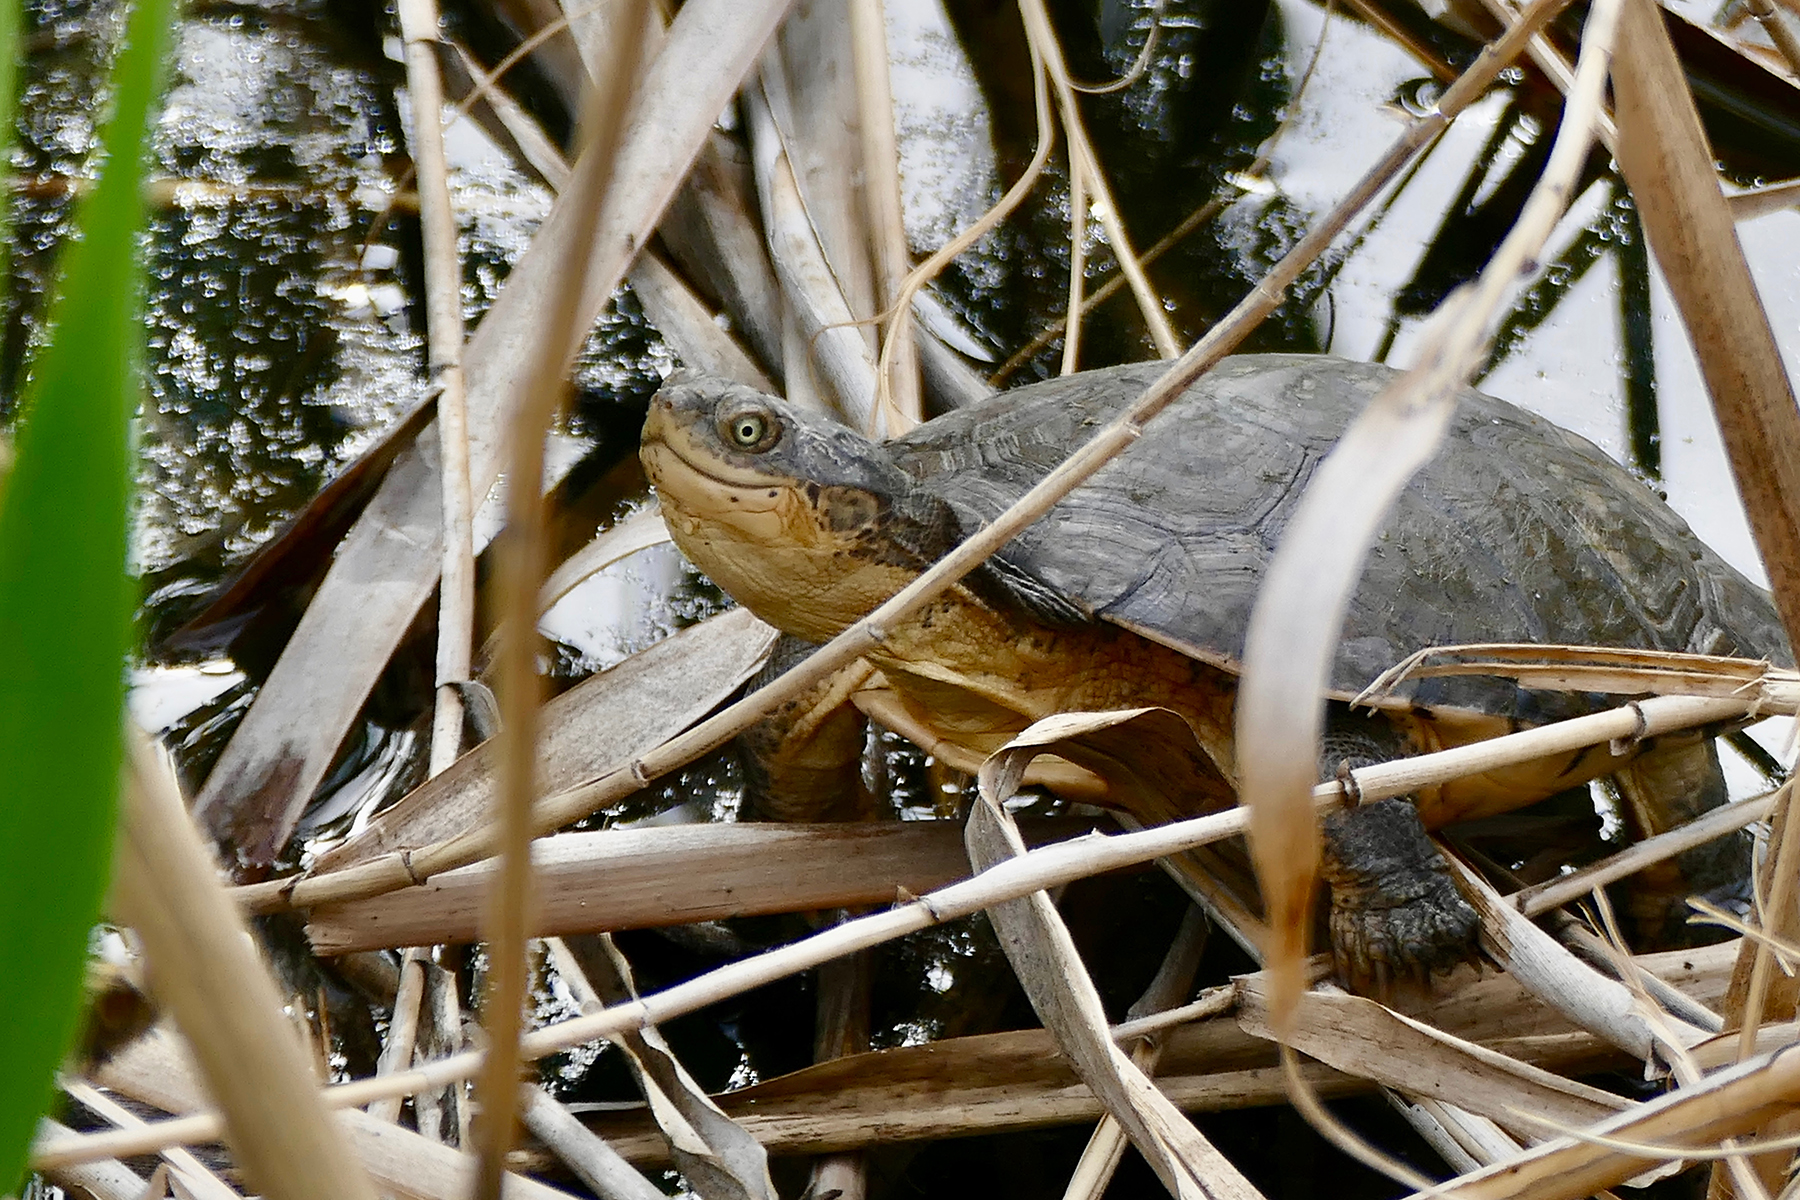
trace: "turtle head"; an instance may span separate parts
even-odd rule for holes
[[[742,604],[783,631],[814,641],[825,641],[884,601],[954,543],[959,529],[943,502],[916,492],[909,477],[884,448],[826,417],[716,377],[684,370],[672,375],[651,403],[640,454],[674,540],[690,560]]]

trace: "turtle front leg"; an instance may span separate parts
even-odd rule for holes
[[[1355,991],[1386,995],[1394,979],[1412,979],[1423,985],[1431,975],[1478,957],[1479,916],[1456,886],[1447,863],[1425,831],[1414,804],[1403,798],[1389,798],[1328,814],[1323,823],[1324,851],[1321,873],[1331,893],[1328,925],[1337,975]],[[1387,722],[1334,712],[1327,729],[1321,769],[1329,774],[1402,756],[1405,749]]]
[[[1412,803],[1398,797],[1328,814],[1324,822],[1325,853],[1321,872],[1330,889],[1329,929],[1337,972],[1354,991],[1386,994],[1395,978],[1410,978],[1424,983],[1430,975],[1474,958],[1480,925],[1478,914],[1459,891],[1441,854],[1428,837]]]

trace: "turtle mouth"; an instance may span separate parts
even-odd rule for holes
[[[640,454],[652,483],[657,485],[659,492],[666,486],[681,488],[683,475],[694,477],[694,486],[705,491],[759,492],[772,501],[780,490],[795,487],[794,480],[724,461],[707,446],[698,443],[690,430],[658,404],[653,404],[642,437]]]
[[[667,440],[657,439],[643,442],[640,453],[648,478],[664,502],[697,513],[725,515],[771,511],[779,505],[781,494],[793,487],[784,481],[744,473],[720,471],[715,459],[703,464]]]

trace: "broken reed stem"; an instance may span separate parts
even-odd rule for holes
[[[489,1050],[477,1087],[479,1110],[473,1133],[477,1161],[472,1193],[477,1200],[498,1200],[513,1137],[518,1099],[518,1054],[528,973],[526,943],[531,877],[530,851],[539,701],[537,599],[546,572],[542,501],[544,439],[565,391],[569,365],[587,332],[578,319],[591,254],[611,187],[626,111],[638,73],[645,22],[641,4],[628,4],[615,24],[606,67],[590,87],[581,120],[582,147],[570,190],[587,201],[579,208],[571,243],[576,250],[551,273],[549,317],[530,356],[508,440],[507,516],[499,585],[502,638],[498,672],[502,718],[498,799],[500,867],[494,882],[485,929],[489,964],[482,1016]]]
[[[376,1076],[387,1075],[410,1067],[417,1041],[424,992],[425,976],[423,954],[418,947],[409,947],[402,956],[398,985],[392,1008],[392,1015],[376,1066]],[[398,1121],[402,1098],[394,1097],[378,1101],[368,1106],[369,1114],[389,1121]]]
[[[918,610],[998,549],[1140,436],[1142,426],[1229,352],[1276,308],[1286,291],[1413,156],[1486,90],[1534,32],[1569,0],[1539,0],[1518,24],[1485,50],[1440,99],[1434,112],[1419,116],[1326,217],[1284,256],[1245,298],[1123,412],[984,529],[978,531],[896,595],[777,680],[627,765],[579,787],[541,800],[533,810],[533,828],[544,834],[627,796],[654,779],[714,749],[881,642],[887,628]],[[485,828],[408,853],[389,855],[325,876],[274,881],[238,889],[238,897],[253,912],[268,912],[379,895],[493,855],[496,835]],[[1009,203],[1013,205],[1048,153],[1049,137],[1041,131],[1037,158],[1002,204],[964,235],[979,237]],[[916,269],[908,284],[906,299],[938,268],[955,241]],[[1040,113],[1047,99],[1042,73],[1038,74]],[[884,346],[882,371],[887,368],[891,337]]]
[[[462,361],[465,334],[462,309],[462,274],[444,149],[442,85],[434,46],[438,43],[439,15],[434,0],[397,0],[414,121],[412,154],[418,185],[425,278],[428,390],[436,394],[441,466],[440,474],[444,528],[432,729],[428,773],[435,776],[449,766],[460,753],[464,706],[458,686],[470,679],[475,597],[475,581],[467,416]]]
[[[1065,334],[1060,372],[1064,376],[1076,373],[1078,369],[1086,262],[1086,217],[1085,172],[1072,169],[1070,173],[1069,251],[1070,261],[1068,292],[1064,321]],[[1120,279],[1130,279],[1121,271]]]
[[[1090,835],[1036,850],[887,911],[852,920],[804,940],[719,969],[639,1001],[542,1028],[521,1040],[525,1056],[535,1058],[628,1029],[671,1019],[830,960],[1014,899],[1091,875],[1119,870],[1244,833],[1247,813],[1239,808],[1128,834]],[[1483,744],[1359,768],[1351,773],[1352,785],[1364,801],[1402,794],[1473,771],[1484,771],[1611,740],[1653,736],[1686,727],[1742,718],[1749,703],[1719,698],[1655,697],[1620,708],[1498,738]],[[219,1128],[215,1118],[200,1115],[160,1122],[146,1135],[101,1134],[55,1142],[32,1160],[41,1169],[146,1152],[163,1145],[214,1139]],[[327,1105],[345,1107],[437,1087],[470,1077],[479,1066],[480,1052],[468,1052],[390,1076],[367,1078],[325,1090]],[[1126,1023],[1115,1030],[1118,1038],[1140,1037],[1173,1024],[1226,1010],[1232,1003],[1230,989],[1219,989],[1183,1009]],[[1344,787],[1335,781],[1314,788],[1315,802],[1323,809],[1342,804]]]
[[[1072,198],[1078,198],[1083,190],[1091,191],[1099,216],[1121,270],[1128,280],[1159,357],[1172,360],[1180,355],[1182,349],[1159,297],[1154,290],[1133,250],[1080,113],[1077,96],[1058,41],[1042,0],[1018,0],[1027,36],[1044,63],[1055,88],[1068,147]],[[1069,353],[1065,351],[1065,374],[1069,371]],[[1079,254],[1072,259],[1079,268]],[[1078,286],[1072,283],[1077,301]]]

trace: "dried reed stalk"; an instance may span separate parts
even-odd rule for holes
[[[1796,76],[1800,76],[1800,41],[1784,19],[1769,0],[1746,0],[1746,6],[1780,53],[1790,72]]]
[[[497,672],[504,727],[500,735],[499,843],[501,867],[490,896],[486,933],[489,966],[482,1014],[488,1049],[477,1091],[480,1112],[473,1131],[477,1163],[473,1193],[477,1200],[498,1200],[514,1129],[518,1090],[518,1050],[526,988],[525,939],[531,888],[530,839],[539,706],[537,600],[545,576],[542,495],[544,438],[565,391],[569,363],[586,332],[580,320],[591,249],[602,226],[601,214],[608,201],[626,113],[642,58],[643,4],[625,5],[607,67],[590,90],[581,121],[582,146],[570,189],[586,201],[575,222],[573,245],[581,249],[550,273],[548,319],[532,342],[508,440],[507,515],[499,582],[501,624],[505,630]]]
[[[1615,84],[1621,129],[1617,159],[1639,210],[1645,233],[1681,312],[1712,401],[1734,477],[1791,644],[1800,646],[1800,412],[1720,188],[1709,147],[1679,62],[1667,38],[1658,6],[1645,0],[1629,0],[1623,24]]]
[[[462,308],[462,270],[444,152],[442,86],[437,63],[439,15],[434,0],[399,0],[397,8],[405,52],[408,89],[413,109],[413,157],[418,183],[425,276],[428,393],[436,396],[443,520],[442,559],[435,681],[435,706],[428,771],[435,776],[455,760],[460,750],[463,720],[462,698],[458,686],[470,680],[475,598],[475,575],[469,471],[468,419],[461,358],[464,340]]]
[[[898,304],[911,262],[903,215],[884,2],[880,0],[850,0],[849,14],[862,150],[863,181],[861,190],[871,242],[876,287],[875,306],[887,313],[880,335],[896,342],[889,366],[878,376],[879,406],[886,412],[889,435],[894,437],[924,420],[918,355],[912,339],[910,305]]]
[[[1777,793],[1729,803],[1669,832],[1652,837],[1570,873],[1524,888],[1508,897],[1508,901],[1525,917],[1536,917],[1583,897],[1596,890],[1654,864],[1767,818],[1775,806]]]
[[[1566,96],[1570,93],[1574,80],[1574,70],[1561,52],[1546,35],[1533,36],[1527,50],[1528,56],[1555,88]],[[1489,12],[1504,25],[1521,19],[1520,9],[1510,0],[1481,0]],[[1596,138],[1610,152],[1614,151],[1617,137],[1614,121],[1610,114],[1602,112],[1596,120]]]
[[[258,1188],[277,1200],[328,1196],[354,1200],[374,1200],[375,1192],[325,1117],[307,1055],[282,1013],[284,1002],[237,910],[230,904],[167,766],[140,738],[133,742],[123,813],[124,827],[115,870],[116,915],[139,932],[149,961],[152,992],[190,1035],[212,1096],[225,1114],[227,1137],[239,1163]],[[236,986],[221,989],[222,978]]]
[[[376,1066],[377,1077],[409,1067],[413,1061],[425,988],[425,964],[417,946],[406,948],[401,960],[399,984],[394,997],[389,1024]],[[388,1121],[398,1121],[403,1098],[394,1097],[376,1101],[368,1106],[369,1115]]]

